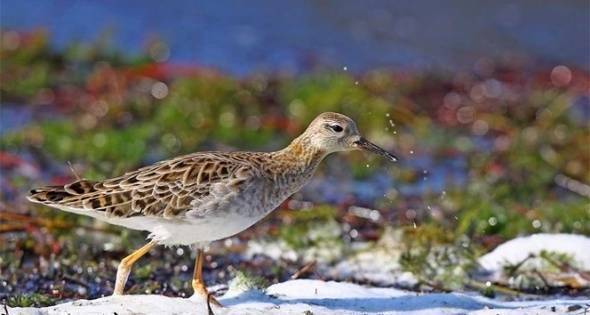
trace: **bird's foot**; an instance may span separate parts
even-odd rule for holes
[[[223,305],[219,302],[217,300],[212,294],[208,292],[207,288],[205,287],[204,283],[196,281],[193,281],[192,286],[193,284],[194,294],[199,296],[203,298],[208,303],[206,304],[218,307],[223,307]]]

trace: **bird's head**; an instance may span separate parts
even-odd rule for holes
[[[305,133],[308,137],[311,144],[316,148],[329,153],[341,151],[358,150],[363,150],[378,154],[385,157],[389,160],[395,162],[397,161],[397,157],[362,137],[359,132],[355,122],[350,118],[342,114],[330,112],[326,112],[317,116],[310,124]]]

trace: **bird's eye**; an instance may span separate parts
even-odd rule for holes
[[[343,131],[343,127],[339,125],[333,124],[335,125],[329,125],[329,126],[333,131],[338,132],[338,133]]]

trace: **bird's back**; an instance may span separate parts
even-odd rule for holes
[[[166,218],[178,218],[193,210],[207,211],[201,207],[214,206],[213,200],[222,200],[224,195],[234,194],[244,189],[259,176],[258,164],[263,163],[264,153],[236,152],[229,153],[217,152],[201,152],[164,161],[132,171],[118,177],[101,181],[80,180],[63,186],[49,186],[33,189],[28,199],[31,201],[62,209],[73,208],[79,213],[84,211],[101,212],[107,217],[127,218],[137,216],[154,216]]]

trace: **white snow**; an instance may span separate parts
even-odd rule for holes
[[[516,264],[524,260],[531,254],[535,255],[543,251],[551,251],[570,255],[573,259],[573,263],[579,268],[583,270],[590,270],[590,238],[582,235],[568,234],[544,234],[542,233],[514,239],[500,245],[496,249],[480,258],[479,262],[484,270],[494,273],[500,272],[506,264]]]
[[[371,288],[349,283],[337,282],[327,282],[319,280],[292,280],[271,286],[264,292],[255,290],[245,291],[229,291],[218,300],[227,307],[213,309],[215,314],[250,314],[254,315],[271,314],[303,314],[308,310],[315,315],[346,314],[554,314],[566,313],[569,306],[580,305],[582,310],[590,308],[590,299],[560,299],[537,301],[505,302],[486,298],[474,294],[458,293],[422,294],[391,288]],[[196,296],[187,299],[167,297],[156,295],[128,295],[102,298],[95,300],[81,300],[44,308],[9,308],[9,314],[114,314],[207,314],[207,305]]]
[[[401,253],[401,249],[382,246],[378,245],[359,250],[355,253],[342,260],[333,266],[320,266],[322,272],[328,275],[333,279],[346,280],[352,279],[357,282],[376,284],[380,286],[389,286],[394,285],[398,287],[404,287],[409,288],[416,284],[417,280],[412,273],[404,272],[398,262]]]
[[[590,313],[590,299],[572,299],[557,297],[546,297],[542,300],[508,302],[503,300],[485,298],[474,292],[460,293],[432,293],[424,294],[392,288],[381,288],[367,287],[345,282],[327,282],[319,280],[292,280],[272,285],[264,291],[233,286],[218,300],[227,307],[213,309],[214,314],[250,314],[254,315],[271,314],[309,314],[308,311],[315,315],[348,314],[530,314],[581,314]],[[43,308],[8,308],[8,314],[120,314],[208,314],[206,303],[196,296],[186,299],[152,295],[128,295],[88,300],[80,300]],[[497,247],[494,251],[481,257],[479,261],[483,268],[490,272],[500,272],[506,263],[518,263],[531,254],[538,253],[542,250],[564,253],[572,256],[578,268],[590,270],[590,238],[580,235],[558,234],[538,234],[511,240]],[[372,265],[364,271],[375,272]]]

